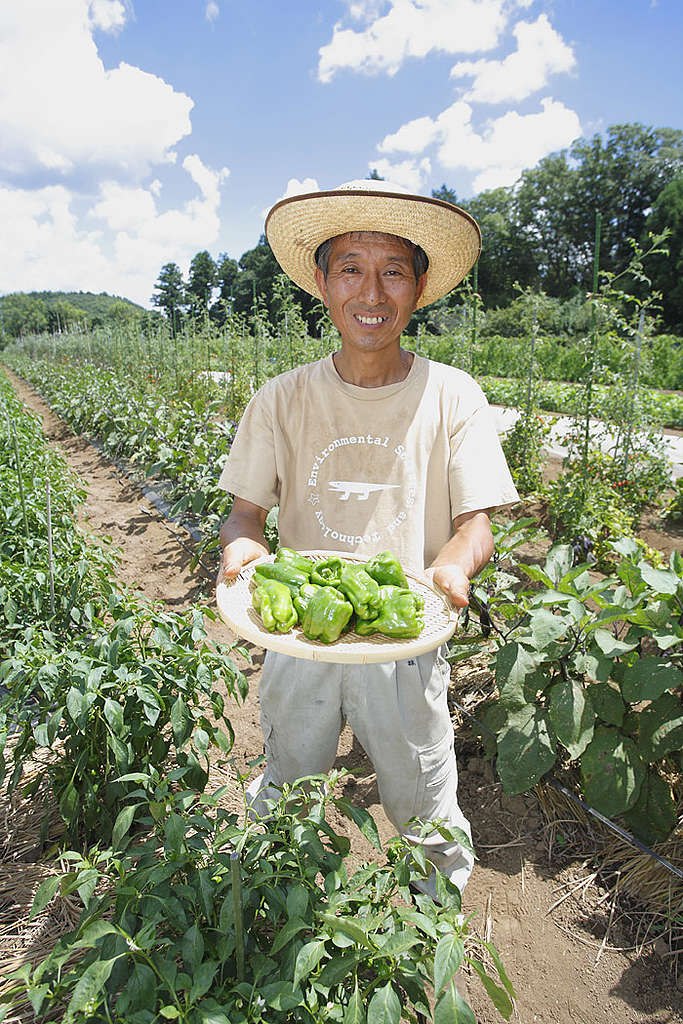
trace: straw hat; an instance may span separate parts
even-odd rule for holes
[[[274,255],[284,271],[297,285],[317,298],[322,298],[315,282],[315,252],[320,244],[332,237],[352,231],[376,231],[404,237],[423,248],[429,261],[425,288],[417,304],[417,308],[430,304],[450,291],[464,278],[478,258],[481,246],[480,230],[473,218],[462,209],[445,201],[412,194],[396,184],[370,179],[361,179],[342,184],[337,189],[293,196],[280,201],[273,206],[266,219],[266,234]]]

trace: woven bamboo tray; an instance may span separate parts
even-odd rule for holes
[[[376,635],[361,638],[353,632],[345,633],[332,645],[309,640],[297,626],[286,634],[270,633],[264,629],[260,618],[252,606],[252,576],[257,565],[274,560],[274,556],[268,556],[248,564],[233,581],[218,583],[216,595],[219,613],[228,626],[240,637],[261,647],[298,658],[325,662],[362,664],[388,662],[410,658],[432,651],[447,641],[455,631],[458,619],[458,613],[443,594],[422,578],[406,571],[409,588],[424,598],[424,628],[418,638],[398,640]],[[337,555],[350,562],[363,562],[368,559],[335,551],[316,551],[300,552],[316,559]]]

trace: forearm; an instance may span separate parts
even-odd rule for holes
[[[477,511],[455,518],[453,525],[453,534],[449,540],[440,550],[428,570],[434,581],[457,607],[465,607],[468,602],[469,581],[475,575],[488,563],[494,550],[494,543],[488,513],[484,511]]]
[[[222,550],[221,566],[219,572],[219,580],[224,577],[232,578],[237,575],[242,566],[253,560],[269,553],[269,549],[264,534],[267,511],[242,499],[235,498],[231,512],[220,528],[219,537]]]

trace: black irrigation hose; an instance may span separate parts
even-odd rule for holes
[[[570,799],[584,810],[609,828],[622,839],[635,848],[651,857],[680,879],[683,880],[683,871],[657,853],[641,841],[627,832],[618,825],[582,800],[551,776],[544,776],[542,780]],[[450,700],[452,704],[476,725],[477,729],[486,733],[495,739],[495,733],[454,700]]]

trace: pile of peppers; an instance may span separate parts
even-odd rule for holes
[[[280,547],[272,563],[259,564],[253,572],[253,605],[267,631],[285,633],[298,624],[307,638],[324,643],[334,643],[343,632],[354,630],[359,637],[378,633],[394,639],[416,638],[423,628],[423,598],[409,589],[405,574],[398,560],[388,551],[380,553],[366,563],[350,563],[337,556],[315,561],[287,547]]]

